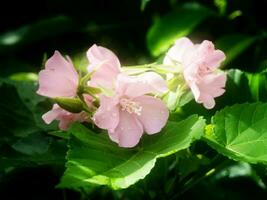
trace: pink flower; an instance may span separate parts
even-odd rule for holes
[[[89,73],[90,72],[95,71],[93,74],[89,83],[91,86],[96,87],[101,86],[107,88],[111,88],[114,86],[115,80],[118,74],[120,73],[121,69],[120,61],[114,53],[106,48],[99,46],[98,46],[94,44],[87,52],[87,57],[90,63],[90,64],[87,69]]]
[[[148,134],[154,134],[159,132],[165,125],[169,115],[167,107],[160,99],[148,95],[146,94],[165,92],[167,89],[165,82],[157,73],[149,72],[138,76],[132,77],[122,74],[118,74],[116,85],[116,93],[114,96],[110,97],[102,95],[100,98],[100,106],[93,117],[95,124],[102,129],[107,129],[110,138],[122,147],[133,147],[137,145],[144,131]]]
[[[40,71],[39,76],[39,88],[37,92],[40,96],[41,95],[49,97],[71,97],[75,96],[77,91],[78,85],[78,74],[75,69],[70,58],[67,57],[67,61],[58,51],[55,51],[54,55],[50,58],[47,61],[45,65],[45,69]]]
[[[50,124],[52,121],[57,120],[59,121],[59,128],[62,130],[67,130],[71,124],[77,121],[81,122],[88,121],[89,116],[84,112],[76,113],[72,113],[65,110],[60,107],[59,105],[55,104],[54,103],[52,110],[49,111],[42,116],[43,121],[44,120],[46,124]],[[92,105],[93,98],[89,95],[85,94],[83,96],[86,103],[88,107],[91,107]]]
[[[72,123],[77,121],[81,122],[86,121],[87,118],[86,113],[83,112],[79,113],[71,113],[63,109],[56,104],[54,104],[52,110],[49,111],[42,116],[42,117],[46,124],[50,124],[52,121],[57,120],[59,121],[59,128],[62,130],[67,130]]]
[[[194,44],[187,38],[182,38],[177,40],[174,46],[169,49],[163,63],[167,65],[176,65],[181,64],[183,69],[183,73],[184,77],[192,92],[195,98],[196,102],[203,104],[205,108],[210,109],[214,107],[215,103],[214,98],[220,96],[225,92],[224,88],[226,83],[226,76],[224,73],[217,71],[217,69],[225,58],[225,56],[223,52],[219,50],[215,50],[214,46],[212,42],[206,40],[199,44]]]

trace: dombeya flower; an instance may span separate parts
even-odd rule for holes
[[[62,130],[67,130],[72,123],[77,121],[82,122],[90,120],[88,114],[82,111],[83,112],[77,113],[72,113],[65,110],[61,108],[58,104],[54,104],[52,109],[43,115],[42,118],[45,122],[46,124],[50,124],[51,122],[55,120],[59,121],[59,128]],[[83,97],[85,102],[89,108],[93,105],[92,104],[93,99],[90,95],[84,94]]]
[[[199,44],[194,44],[187,38],[181,38],[176,41],[174,46],[169,49],[163,63],[167,65],[181,65],[184,77],[194,96],[196,102],[203,104],[205,108],[210,109],[214,107],[215,103],[214,98],[222,95],[225,91],[224,89],[226,81],[226,76],[223,72],[219,72],[217,69],[225,58],[225,56],[223,52],[219,50],[215,50],[214,46],[212,42],[206,40]]]
[[[147,94],[155,94],[167,91],[167,88],[165,82],[157,73],[149,72],[138,76],[132,77],[122,74],[118,75],[115,88],[116,92],[114,96],[110,97],[102,95],[100,98],[100,106],[93,117],[95,124],[100,128],[108,130],[109,137],[121,147],[133,147],[137,145],[143,133],[152,134],[158,133],[166,124],[169,114],[167,107],[161,100]]]
[[[94,71],[94,72],[91,77],[91,80],[89,81],[89,85],[94,87],[98,87],[98,86],[107,88],[111,88],[114,86],[115,80],[118,74],[120,73],[121,69],[120,61],[114,53],[106,48],[99,46],[98,46],[94,44],[87,52],[87,57],[90,63],[87,69],[89,73]]]
[[[45,69],[40,71],[39,76],[39,88],[37,92],[40,96],[41,95],[53,98],[54,97],[71,97],[75,96],[77,91],[79,79],[78,74],[75,69],[70,58],[65,59],[58,51],[55,51],[54,55],[50,58],[47,61],[45,65]]]
[[[54,104],[52,110],[49,111],[42,116],[42,118],[45,122],[46,124],[50,124],[52,121],[57,120],[59,121],[59,128],[62,130],[67,130],[72,123],[77,121],[81,122],[86,121],[87,117],[86,113],[85,112],[77,113],[72,113],[65,110],[60,107],[56,104]]]

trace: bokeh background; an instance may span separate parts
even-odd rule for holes
[[[173,157],[161,159],[148,177],[126,190],[114,192],[107,188],[102,187],[80,193],[68,190],[54,189],[64,170],[64,158],[66,150],[66,143],[55,139],[51,136],[47,136],[47,132],[55,129],[55,124],[47,128],[40,119],[41,114],[52,104],[48,101],[35,95],[36,85],[31,83],[36,79],[36,74],[43,66],[43,62],[57,50],[71,57],[78,68],[83,68],[88,64],[85,55],[86,50],[93,44],[101,45],[113,50],[120,58],[122,65],[137,65],[161,60],[164,53],[177,37],[188,36],[195,42],[200,42],[205,39],[213,41],[218,49],[225,51],[227,58],[222,67],[225,70],[238,69],[248,72],[245,76],[241,71],[232,71],[228,84],[237,83],[226,95],[218,100],[218,109],[222,106],[240,102],[253,101],[266,101],[267,97],[266,92],[267,88],[265,71],[267,66],[267,40],[266,1],[238,0],[200,0],[196,1],[180,0],[70,0],[43,0],[34,2],[26,1],[6,1],[2,7],[5,11],[0,13],[0,131],[0,199],[15,199],[18,194],[21,199],[151,199],[194,199],[198,198],[221,199],[256,199],[267,195],[264,180],[258,179],[258,174],[266,175],[263,166],[253,166],[242,163],[234,164],[230,163],[225,169],[215,176],[201,181],[190,190],[186,192],[179,197],[175,195],[179,189],[179,184],[175,178],[177,169],[186,173],[191,173],[206,165],[205,161],[195,157],[188,161],[173,164]],[[183,110],[193,112],[190,105],[206,116],[210,115],[201,108],[191,104]],[[205,145],[200,143],[195,147],[197,151],[203,151]],[[186,158],[191,156],[184,152]]]

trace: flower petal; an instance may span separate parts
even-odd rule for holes
[[[95,71],[92,76],[90,82],[89,80],[89,85],[93,86],[94,87],[98,87],[113,88],[116,77],[120,72],[121,71],[119,59],[117,57],[113,52],[108,49],[94,44],[87,52],[87,57],[90,63],[90,64],[87,69],[89,73]]]
[[[118,69],[120,69],[120,63],[118,58],[113,52],[108,49],[101,46],[98,46],[94,44],[93,46],[88,49],[87,53],[87,57],[90,62],[88,69],[89,72],[93,70],[97,65],[107,61],[115,68]]]
[[[198,83],[192,82],[189,83],[189,85],[195,98],[196,102],[201,103],[208,109],[214,108],[215,104],[214,98],[220,96],[225,92],[224,88],[226,83],[226,76],[223,72],[218,74],[209,74],[203,77],[202,78]]]
[[[124,74],[119,74],[117,78],[117,85],[118,83],[117,91],[120,93],[132,98],[144,95],[144,94],[153,93],[162,93],[167,91],[168,89],[165,80],[159,75],[153,72],[147,72],[138,76],[131,76],[131,77]]]
[[[202,98],[204,99],[202,100],[203,102],[204,107],[208,109],[212,109],[215,105],[215,101],[213,97],[208,95],[204,95]]]
[[[164,59],[163,64],[168,65],[174,65],[177,63],[182,63],[184,59],[184,56],[189,53],[189,52],[194,46],[194,45],[188,38],[184,37],[180,38],[181,39],[176,40],[175,45],[169,49]]]
[[[109,132],[109,134],[110,138],[114,141],[118,141],[119,146],[124,147],[129,147],[127,148],[133,147],[137,145],[143,133],[143,130],[142,125],[136,118],[134,114],[131,114],[125,111],[120,111],[120,121],[118,125],[114,131]]]
[[[55,51],[54,55],[49,59],[47,61],[45,65],[45,69],[40,71],[39,76],[39,88],[37,92],[38,94],[49,97],[60,97],[62,96],[67,97],[71,97],[76,95],[76,93],[78,85],[78,75],[70,59],[66,60],[58,51]]]
[[[66,77],[70,80],[74,82],[73,83],[77,85],[78,83],[78,74],[74,67],[72,62],[70,58],[68,57],[67,56],[67,60],[57,51],[55,51],[53,56],[46,61],[45,68],[46,70],[53,71],[60,73],[61,75]]]
[[[199,60],[201,60],[202,64],[201,62],[202,66],[203,64],[207,66],[212,70],[213,70],[218,67],[225,58],[225,54],[221,51],[219,50],[215,50],[214,44],[211,41],[205,40],[201,43],[202,44],[196,45],[196,57],[192,59]]]
[[[93,119],[95,123],[99,128],[106,129],[112,131],[116,128],[119,122],[120,118],[119,111],[118,100],[115,99],[110,97],[102,96],[100,98],[100,106],[95,114],[94,113]]]
[[[37,92],[40,96],[41,95],[49,97],[72,97],[76,95],[76,93],[78,85],[66,77],[65,78],[64,74],[60,74],[60,73],[47,70],[42,70],[39,74],[39,88]]]
[[[54,104],[52,109],[43,115],[42,114],[42,119],[44,120],[46,124],[49,124],[57,118],[59,118],[57,117],[61,114],[62,110],[57,104]]]
[[[93,74],[91,77],[91,80],[89,81],[89,85],[93,87],[100,87],[109,88],[113,88],[115,84],[114,85],[117,75],[121,72],[116,68],[114,68],[112,64],[108,63],[104,63],[99,66],[99,67]]]
[[[62,130],[67,130],[72,123],[76,121],[77,121],[81,122],[86,121],[87,117],[86,113],[83,112],[79,113],[71,113],[61,108],[56,104],[54,104],[52,110],[49,111],[42,116],[42,117],[45,122],[45,123],[50,124],[52,121],[57,120],[59,121],[59,128]]]
[[[143,124],[145,132],[149,134],[154,134],[160,132],[160,131],[166,124],[169,116],[169,112],[167,107],[162,100],[149,96],[144,96],[138,97],[133,100],[137,102],[142,106],[141,116],[138,116],[139,121]]]

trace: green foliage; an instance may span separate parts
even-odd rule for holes
[[[141,10],[144,11],[147,5],[150,1],[151,0],[141,0]]]
[[[19,194],[21,199],[80,199],[98,199],[179,199],[259,199],[266,194],[267,177],[266,158],[266,103],[254,103],[267,101],[266,60],[266,20],[261,16],[263,8],[267,6],[265,1],[219,0],[207,1],[199,0],[189,4],[186,0],[100,1],[88,1],[78,0],[74,3],[50,0],[43,4],[22,2],[15,5],[21,8],[8,17],[2,17],[0,39],[0,76],[4,78],[0,83],[0,198]],[[75,66],[80,73],[86,71],[88,61],[84,52],[94,43],[112,49],[120,59],[124,66],[155,62],[150,55],[157,56],[164,53],[178,37],[186,36],[195,41],[200,42],[205,39],[213,41],[216,48],[224,51],[227,56],[223,66],[227,71],[227,82],[225,94],[215,99],[216,107],[210,111],[194,101],[190,92],[181,96],[174,84],[169,95],[165,97],[166,102],[175,112],[171,113],[168,126],[160,133],[154,136],[144,136],[139,147],[132,149],[123,149],[112,143],[105,134],[95,127],[86,127],[76,124],[68,133],[58,130],[56,122],[47,126],[40,117],[51,108],[52,104],[46,98],[36,95],[38,72],[56,48],[65,55],[71,55]],[[197,141],[192,146],[191,141],[200,137],[204,120],[190,117],[184,121],[178,122],[193,114],[198,114],[211,123],[206,129],[205,141]],[[63,190],[53,189],[63,173],[66,153],[69,147],[67,169],[61,183]],[[218,156],[224,158],[213,165],[212,160],[219,153],[226,156]],[[43,169],[59,169],[58,173],[44,173]],[[79,193],[70,193],[64,188],[81,189]],[[178,196],[187,186],[188,192]],[[86,88],[95,93],[99,93],[93,88]],[[122,190],[111,190],[125,187],[129,188]],[[195,149],[200,144],[201,152]],[[158,72],[167,69],[157,68]],[[233,160],[246,161],[240,163]],[[65,145],[69,140],[70,146]]]
[[[256,103],[250,104],[246,103],[244,104],[238,104],[224,109],[216,113],[212,120],[210,127],[206,133],[204,138],[206,139],[209,145],[215,149],[220,153],[234,160],[243,161],[251,163],[262,163],[267,164],[267,153],[266,149],[267,141],[267,126],[266,128],[267,120],[267,103]]]
[[[1,80],[0,85],[0,92],[1,94],[0,105],[0,172],[8,173],[11,170],[40,165],[62,166],[65,160],[66,144],[64,141],[58,141],[51,137],[45,134],[46,131],[55,129],[55,125],[49,126],[44,124],[41,119],[41,115],[49,109],[49,104],[44,98],[39,96],[35,93],[36,89],[36,85],[35,82],[29,81],[19,81]]]
[[[86,128],[79,124],[75,124],[70,130],[71,134],[70,141],[70,149],[67,158],[67,169],[63,177],[59,186],[63,187],[79,189],[89,187],[93,184],[106,185],[114,189],[125,188],[144,178],[151,170],[154,166],[157,158],[164,157],[186,148],[196,139],[200,138],[203,132],[205,121],[195,115],[193,115],[185,120],[178,122],[169,122],[167,126],[159,133],[154,136],[145,137],[137,148],[131,149],[122,149],[112,142],[110,140],[106,134],[95,134]]]
[[[254,43],[256,39],[257,38],[241,34],[233,34],[229,35],[225,35],[217,40],[216,43],[216,48],[217,48],[225,52],[226,56],[226,60],[224,61],[223,65],[227,65],[242,53]]]
[[[186,4],[181,7],[170,12],[166,15],[157,19],[150,28],[147,34],[147,46],[150,52],[154,56],[158,56],[169,48],[174,42],[177,38],[185,36],[190,33],[193,29],[207,18],[213,14],[212,10],[209,9],[202,5],[198,4]]]

